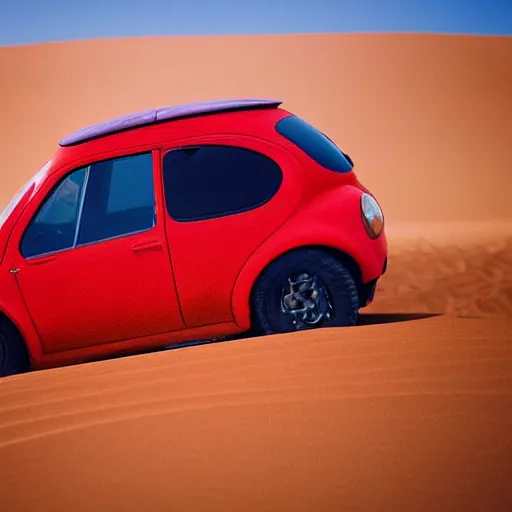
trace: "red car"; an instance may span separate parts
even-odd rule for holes
[[[351,158],[315,127],[280,107],[281,101],[251,99],[200,103],[151,110],[84,128],[61,140],[55,155],[18,193],[0,216],[0,376],[156,349],[186,341],[224,337],[245,332],[261,335],[326,326],[351,326],[357,323],[358,311],[372,300],[378,278],[386,271],[387,255],[383,213],[373,195],[357,179]]]

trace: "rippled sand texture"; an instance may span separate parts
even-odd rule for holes
[[[388,324],[245,340],[46,371],[0,381],[0,493],[4,510],[255,510],[510,510],[512,499],[509,477],[512,471],[512,371],[512,326],[511,322],[441,317]]]
[[[370,312],[433,313],[460,316],[493,317],[502,316],[512,319],[512,228],[506,232],[497,230],[492,221],[481,227],[485,232],[471,234],[471,226],[462,225],[450,232],[448,237],[443,236],[448,232],[441,225],[436,233],[435,228],[424,237],[407,236],[401,237],[390,237],[390,252],[389,271],[381,280],[375,302],[365,311]]]

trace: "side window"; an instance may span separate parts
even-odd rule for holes
[[[86,174],[86,169],[82,168],[67,176],[50,194],[44,202],[29,225],[22,239],[20,249],[22,255],[27,258],[72,248],[74,244],[80,202]]]
[[[114,213],[139,208],[152,208],[154,200],[152,165],[152,161],[151,154],[140,155],[117,159],[112,161],[112,169],[110,179],[110,192],[108,198],[107,209],[108,213]]]
[[[225,216],[250,210],[263,205],[275,195],[282,183],[282,171],[275,161],[260,153],[238,147],[214,145],[206,145],[172,150],[163,157],[163,175],[167,210],[172,218],[178,221],[195,221]]]
[[[81,220],[78,239],[78,245],[97,242],[150,229],[155,223],[155,206],[152,153],[145,153],[97,162],[91,165]]]
[[[294,115],[290,115],[280,120],[275,127],[276,131],[299,148],[318,164],[332,171],[340,173],[346,173],[351,171],[353,167],[353,163],[350,158],[341,151],[332,140],[313,126],[302,119]]]

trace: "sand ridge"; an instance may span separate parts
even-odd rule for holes
[[[231,97],[262,97],[282,99],[285,107],[317,125],[353,157],[360,179],[379,197],[389,225],[401,222],[436,222],[511,219],[512,174],[509,167],[509,144],[512,134],[512,66],[512,38],[406,34],[311,34],[307,35],[123,38],[0,48],[0,68],[3,77],[0,87],[2,158],[0,208],[53,153],[59,139],[77,128],[130,112],[171,104]]]
[[[453,227],[447,227],[440,224],[424,229],[419,225],[415,231],[394,229],[389,239],[389,265],[387,274],[379,282],[376,300],[365,312],[382,313],[440,313],[453,316],[506,317],[512,319],[512,226],[489,222],[479,225],[477,230],[469,223],[461,223]]]
[[[151,510],[283,510],[293,506],[293,510],[398,510],[455,510],[455,506],[471,510],[506,510],[512,503],[506,473],[511,469],[512,438],[507,433],[512,421],[512,321],[434,317],[426,319],[235,341],[33,373],[0,381],[0,494],[8,510],[32,510],[39,503],[51,504],[51,510],[138,510],[143,502]]]

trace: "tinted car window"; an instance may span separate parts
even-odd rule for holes
[[[238,147],[214,145],[183,148],[168,152],[163,158],[163,173],[167,210],[172,218],[179,221],[189,221],[209,219],[247,211],[259,207],[271,199],[277,193],[282,181],[282,171],[276,162],[261,153]]]
[[[146,153],[108,160],[95,163],[91,166],[88,178],[78,239],[78,245],[100,241],[149,229],[155,225],[155,206],[152,157],[151,153]]]
[[[320,165],[330,170],[341,173],[345,173],[351,171],[353,167],[351,160],[335,145],[333,141],[313,126],[297,116],[292,115],[282,119],[277,123],[275,128],[277,132],[297,146]]]
[[[118,212],[136,208],[152,208],[154,200],[154,194],[152,174],[152,159],[151,154],[146,154],[116,159],[112,161],[112,167],[110,179],[110,192],[108,197],[107,210],[110,213]]]
[[[63,180],[46,199],[30,224],[23,237],[20,249],[23,256],[27,258],[57,251],[73,248],[80,202],[86,173],[86,169],[82,168],[74,172]]]

